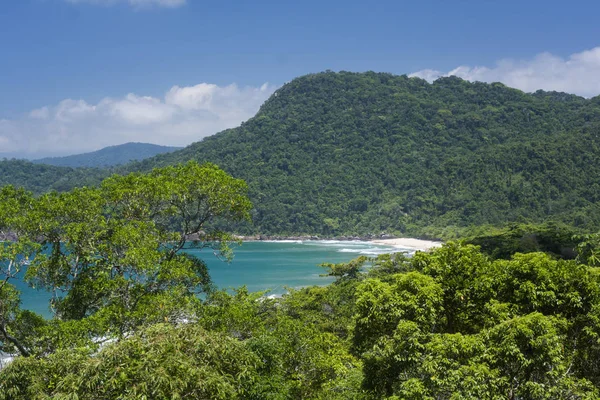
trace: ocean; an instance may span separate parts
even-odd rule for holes
[[[315,285],[328,285],[333,279],[329,277],[322,277],[326,270],[317,266],[321,263],[335,263],[346,262],[361,255],[373,256],[396,251],[412,252],[412,249],[400,249],[389,246],[377,245],[362,241],[328,241],[274,241],[244,242],[241,246],[234,246],[234,258],[232,262],[227,263],[216,258],[210,249],[188,251],[206,261],[213,282],[218,288],[232,290],[245,284],[250,292],[269,290],[269,295],[280,295],[286,292],[287,288],[298,288]],[[46,291],[32,289],[20,282],[14,282],[21,291],[22,307],[48,317],[52,316],[47,305],[51,295]]]

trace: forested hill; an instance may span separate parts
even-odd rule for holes
[[[120,145],[106,147],[97,151],[87,153],[61,157],[52,157],[35,160],[32,162],[38,164],[45,164],[57,166],[74,167],[96,167],[103,168],[127,163],[131,161],[136,161],[145,159],[160,154],[174,151],[180,149],[180,147],[163,146],[146,143],[135,143],[131,142]]]
[[[298,78],[279,89],[262,107],[256,116],[240,127],[217,134],[177,152],[146,160],[136,166],[141,169],[192,159],[214,162],[235,176],[248,180],[256,210],[254,220],[257,231],[276,233],[301,232],[331,234],[344,232],[369,233],[415,231],[415,227],[502,223],[506,221],[560,219],[578,226],[600,227],[600,154],[598,143],[600,128],[600,96],[589,100],[569,94],[540,92],[529,94],[498,84],[472,83],[453,77],[439,79],[432,84],[420,79],[377,73],[337,73],[327,72]]]
[[[9,160],[4,160],[0,161],[0,186],[11,184],[16,186],[23,187],[37,194],[52,190],[61,191],[69,190],[76,186],[93,186],[98,184],[105,177],[109,174],[108,170],[101,169],[61,167],[43,164],[35,164],[29,161],[15,159]]]
[[[556,219],[587,228],[600,228],[600,152],[598,146],[600,127],[600,97],[588,99],[562,93],[539,92],[527,94],[500,84],[470,83],[454,77],[442,78],[431,84],[421,79],[378,73],[325,72],[298,78],[280,88],[261,108],[257,115],[239,127],[222,132],[179,151],[154,157],[125,167],[120,171],[143,170],[193,159],[214,162],[235,176],[247,180],[255,207],[253,231],[263,233],[309,233],[330,235],[344,233],[418,232],[427,226],[460,226],[503,223],[507,221]]]

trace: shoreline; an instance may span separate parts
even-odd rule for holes
[[[370,243],[381,245],[387,245],[399,248],[409,248],[422,251],[427,251],[432,249],[437,248],[442,246],[443,242],[439,241],[425,240],[421,239],[407,238],[392,238],[388,239],[381,239],[369,240]]]
[[[386,236],[378,238],[370,237],[351,236],[331,237],[324,237],[304,235],[292,236],[277,236],[257,235],[255,236],[235,236],[235,238],[245,242],[293,241],[328,241],[332,240],[339,241],[358,241],[398,248],[407,248],[416,250],[425,251],[442,246],[443,242],[439,241],[403,237],[397,238]]]

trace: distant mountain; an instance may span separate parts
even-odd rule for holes
[[[100,150],[88,153],[74,155],[62,157],[50,157],[31,161],[36,164],[43,164],[66,167],[79,167],[102,168],[118,165],[125,164],[132,161],[137,161],[152,157],[156,155],[170,152],[181,149],[180,147],[173,147],[142,143],[131,143],[107,147]]]
[[[431,84],[421,79],[382,73],[325,72],[297,78],[277,90],[255,116],[237,128],[226,130],[180,150],[105,171],[124,173],[193,160],[213,162],[231,174],[248,182],[255,209],[253,216],[254,225],[246,230],[268,234],[362,234],[387,232],[420,234],[435,226],[439,230],[516,221],[537,222],[555,220],[590,229],[600,229],[600,97],[589,99],[563,93],[540,91],[530,94],[495,83],[471,83],[456,77],[442,78]],[[48,171],[47,188],[59,189],[71,185],[88,184],[101,178],[97,170]],[[0,168],[0,182],[15,182],[37,191],[42,190],[44,183],[34,175],[19,173],[11,176],[9,171],[19,166],[13,161],[5,161],[7,169]],[[20,166],[34,173],[32,166]]]

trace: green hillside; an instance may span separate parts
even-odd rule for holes
[[[146,143],[135,143],[131,142],[120,145],[106,147],[97,151],[87,153],[61,157],[50,157],[31,161],[37,164],[45,164],[57,166],[72,167],[93,167],[103,168],[118,165],[125,164],[129,162],[141,160],[160,154],[174,151],[182,148],[179,147],[162,146]]]
[[[109,172],[106,170],[86,168],[78,168],[62,167],[43,164],[35,164],[29,161],[12,159],[10,160],[5,160],[0,161],[0,186],[11,184],[16,186],[23,187],[37,194],[52,190],[65,191],[77,186],[86,186],[97,185]]]
[[[539,92],[527,94],[500,84],[470,83],[454,77],[442,78],[431,84],[421,79],[380,73],[325,72],[298,78],[280,88],[261,108],[257,115],[239,127],[222,132],[175,152],[161,155],[119,168],[120,172],[143,170],[193,159],[215,163],[234,176],[247,181],[255,208],[253,214],[254,226],[244,228],[248,232],[279,234],[306,233],[330,235],[340,234],[421,233],[426,231],[443,234],[439,227],[502,224],[509,221],[542,221],[553,219],[584,228],[600,228],[600,153],[597,139],[600,132],[600,97],[589,99],[562,93]]]
[[[454,77],[440,79],[432,84],[420,79],[376,73],[337,73],[327,72],[298,78],[278,90],[263,106],[256,116],[240,127],[217,134],[180,151],[146,160],[134,166],[141,169],[193,159],[214,162],[235,176],[247,180],[256,209],[254,216],[255,230],[264,233],[341,233],[420,232],[426,226],[499,224],[509,221],[559,219],[579,227],[599,227],[600,159],[597,136],[600,131],[600,98],[586,99],[569,94],[540,92],[527,94],[500,84],[470,83]]]

